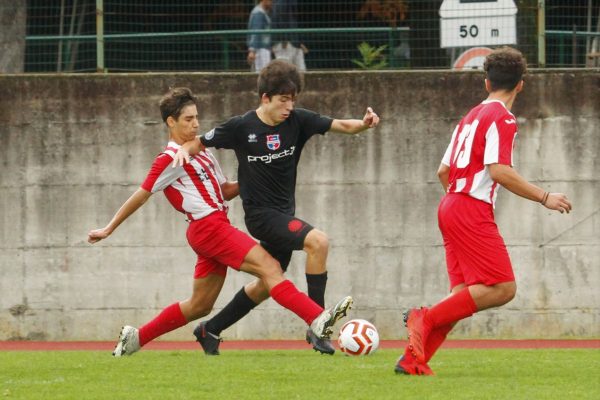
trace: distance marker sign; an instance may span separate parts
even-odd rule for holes
[[[441,19],[441,48],[516,44],[516,20],[517,8],[512,0],[444,0],[439,11]]]

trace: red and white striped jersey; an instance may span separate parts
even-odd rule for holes
[[[153,193],[163,190],[165,195],[174,208],[195,220],[200,219],[218,210],[227,211],[227,204],[223,197],[220,185],[226,181],[218,163],[211,152],[207,149],[194,156],[191,156],[190,163],[173,168],[171,165],[175,155],[181,146],[174,142],[170,141],[165,150],[156,157],[145,180],[141,185],[142,189]]]
[[[500,100],[486,100],[474,108],[459,122],[454,131],[449,145],[442,159],[442,163],[450,167],[448,193],[465,193],[475,198],[494,205],[499,185],[491,179],[487,166],[495,163],[513,166],[513,152],[517,130],[516,119]]]

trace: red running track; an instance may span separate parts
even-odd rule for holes
[[[592,339],[588,340],[450,340],[444,343],[443,347],[450,349],[530,349],[553,348],[571,348],[600,349],[600,340]],[[83,341],[61,342],[31,341],[0,341],[0,351],[57,351],[74,350],[97,351],[112,351],[116,342],[97,342]],[[223,341],[220,347],[221,350],[301,350],[310,349],[306,341],[296,340],[275,340],[271,341],[257,340],[237,341]],[[147,350],[199,350],[199,346],[196,342],[170,341],[156,341],[148,344],[143,348]],[[386,349],[399,349],[405,347],[407,343],[405,340],[386,340],[381,342],[380,347]]]

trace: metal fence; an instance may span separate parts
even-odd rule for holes
[[[455,65],[469,67],[477,63],[477,54],[464,52],[475,47],[493,47],[506,44],[520,48],[532,67],[573,67],[598,66],[600,48],[600,0],[543,1],[539,0],[357,0],[307,1],[297,1],[296,26],[268,30],[274,42],[283,35],[296,34],[307,48],[306,62],[308,70],[377,68],[388,69],[413,68],[450,68]],[[247,71],[247,36],[258,31],[247,30],[249,13],[256,4],[251,0],[168,1],[160,0],[30,0],[23,4],[26,29],[24,40],[4,36],[4,42],[23,43],[23,72],[105,71]],[[19,1],[10,2],[0,2],[0,14],[5,15],[19,5]],[[10,29],[3,36],[15,35]]]

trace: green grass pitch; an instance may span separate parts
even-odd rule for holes
[[[370,399],[445,399],[596,399],[600,399],[600,349],[474,350],[442,349],[430,364],[436,373],[434,377],[395,375],[393,368],[400,351],[385,349],[367,357],[347,357],[338,352],[332,357],[301,350],[230,350],[217,357],[207,357],[197,351],[143,351],[130,357],[114,358],[107,352],[79,351],[29,352],[10,351],[0,352],[0,399],[205,399],[209,400],[228,399]]]

